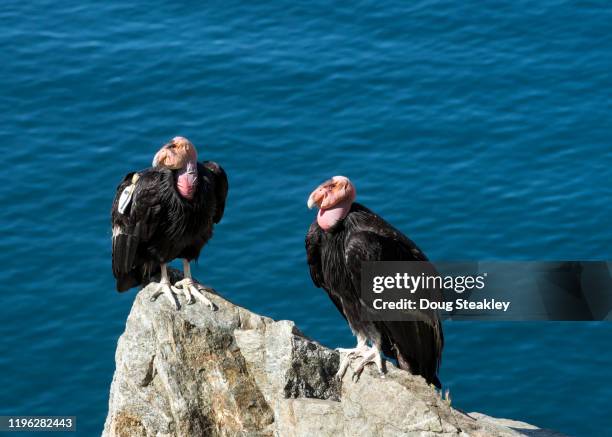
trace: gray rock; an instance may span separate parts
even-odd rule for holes
[[[253,313],[209,292],[209,298],[219,307],[214,313],[200,303],[182,306],[177,312],[163,296],[150,303],[150,298],[156,287],[152,285],[139,292],[127,321],[126,328],[117,345],[116,368],[110,391],[109,410],[102,436],[282,436],[514,436],[523,435],[543,437],[560,435],[520,422],[492,418],[476,413],[465,414],[455,409],[420,377],[411,375],[387,363],[388,373],[383,379],[369,365],[358,382],[352,382],[349,370],[341,384],[334,378],[339,362],[339,354],[307,338],[289,321],[276,321]]]

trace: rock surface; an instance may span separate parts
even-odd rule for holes
[[[350,369],[341,384],[333,377],[339,365],[339,354],[303,336],[292,322],[272,320],[239,307],[212,293],[207,295],[219,308],[213,312],[200,303],[186,305],[181,297],[181,309],[176,311],[164,297],[150,303],[156,285],[151,285],[138,293],[116,352],[116,368],[110,392],[109,409],[103,436],[270,436],[512,436],[523,435],[543,437],[561,435],[520,422],[492,418],[476,413],[465,414],[452,408],[420,377],[411,375],[387,363],[388,373],[384,379],[368,366],[358,382],[351,381]]]

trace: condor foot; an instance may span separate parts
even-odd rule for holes
[[[152,283],[158,285],[158,290],[151,296],[150,301],[156,301],[161,294],[165,295],[175,309],[180,309],[180,306],[172,290],[173,288],[169,281],[162,281],[158,283]]]
[[[369,347],[366,345],[359,345],[355,348],[349,349],[345,349],[339,348],[335,350],[346,354],[341,360],[336,377],[341,380],[344,376],[351,362],[358,360],[356,364],[356,368],[353,371],[352,379],[356,382],[358,381],[366,365],[374,362],[382,378],[386,372],[381,353],[380,353],[376,347]]]
[[[172,288],[175,292],[184,294],[188,304],[190,305],[195,303],[196,299],[200,300],[203,303],[212,311],[217,311],[217,306],[206,297],[205,292],[207,292],[207,288],[201,284],[189,278],[185,278],[175,283],[175,284]]]
[[[382,378],[384,378],[386,371],[383,361],[381,352],[375,347],[371,347],[365,352],[361,356],[361,360],[357,364],[357,366],[353,372],[352,379],[356,382],[358,381],[366,365],[371,363],[375,364]]]

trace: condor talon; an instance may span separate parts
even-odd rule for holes
[[[191,275],[190,265],[188,260],[184,259],[183,264],[184,279],[181,280],[175,283],[176,289],[181,291],[185,296],[189,305],[195,303],[196,299],[202,301],[210,309],[214,311],[216,307],[202,292],[207,290],[203,285],[194,280]]]
[[[368,348],[366,352],[362,357],[362,360],[358,363],[354,373],[360,376],[364,369],[366,365],[371,363],[375,364],[379,372],[379,374],[384,375],[384,371],[383,366],[381,352],[376,346],[371,347],[373,348]]]
[[[218,309],[216,305],[206,297],[200,289],[196,289],[194,293],[195,296],[212,311],[216,311]]]
[[[171,284],[168,277],[167,268],[166,264],[161,264],[161,278],[159,283],[156,283],[159,287],[157,291],[151,296],[150,301],[156,301],[158,297],[162,294],[166,296],[168,300],[177,310],[181,308],[173,293]]]

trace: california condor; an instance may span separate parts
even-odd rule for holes
[[[194,303],[194,295],[212,309],[213,305],[202,292],[206,288],[192,279],[189,261],[197,260],[203,247],[212,236],[214,224],[218,224],[223,216],[228,188],[228,182],[225,172],[219,164],[211,161],[198,162],[196,147],[185,137],[175,137],[158,151],[153,160],[153,166],[142,171],[127,174],[117,188],[111,212],[112,232],[112,267],[118,291],[123,292],[134,286],[148,283],[161,269],[160,291],[154,295],[155,298],[163,293],[177,309],[180,307],[172,292],[184,294],[189,304]],[[168,277],[167,264],[177,258],[182,258],[184,278],[172,285]]]
[[[407,237],[369,209],[355,201],[356,191],[350,180],[343,176],[335,176],[318,187],[310,194],[307,204],[309,208],[318,207],[319,211],[306,236],[305,242],[310,275],[315,286],[325,289],[331,300],[347,321],[357,340],[357,346],[352,349],[339,349],[347,354],[338,371],[338,375],[341,379],[347,369],[350,359],[360,358],[353,376],[358,378],[367,363],[375,363],[380,373],[384,373],[382,354],[396,360],[400,368],[424,377],[426,381],[440,388],[438,373],[443,345],[443,335],[441,323],[436,312],[428,311],[414,318],[418,321],[368,321],[361,317],[364,303],[361,299],[361,263],[367,261],[427,261],[425,254]]]

